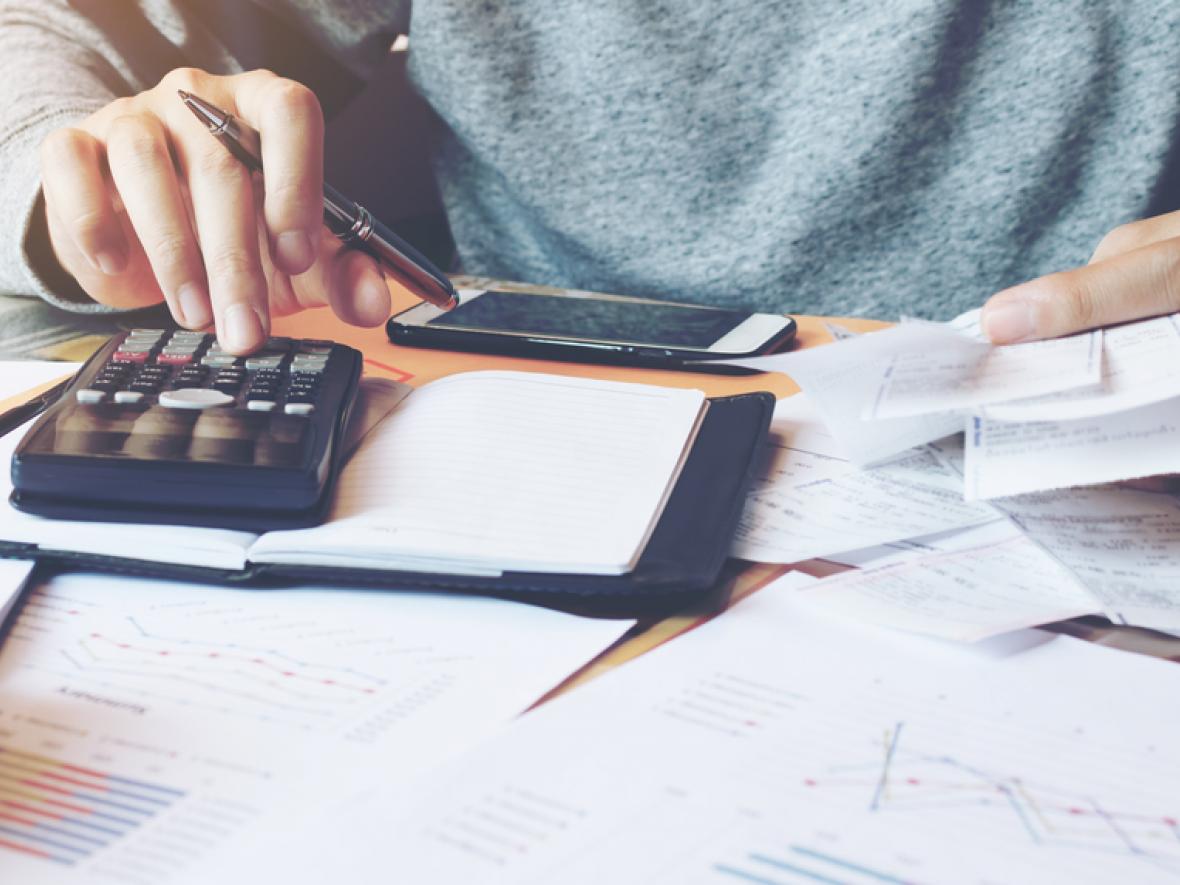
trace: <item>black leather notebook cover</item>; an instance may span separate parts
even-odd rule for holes
[[[434,590],[489,595],[615,615],[639,615],[674,607],[706,594],[718,581],[766,440],[775,403],[772,393],[754,393],[710,399],[696,439],[658,523],[634,571],[619,576],[510,572],[493,577],[334,567],[260,564],[233,571],[38,548],[34,545],[0,541],[0,557],[33,558],[61,566],[111,573],[263,587],[300,583],[333,584],[407,590]]]

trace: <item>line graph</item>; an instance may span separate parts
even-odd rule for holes
[[[171,704],[249,718],[310,731],[328,730],[371,712],[374,704],[392,704],[403,713],[436,699],[451,683],[439,680],[436,664],[441,655],[427,643],[385,636],[367,637],[355,624],[326,627],[293,615],[244,605],[244,611],[190,602],[177,613],[159,614],[146,610],[95,607],[41,590],[30,598],[9,635],[14,648],[23,644],[22,668],[65,681],[72,687],[84,686],[89,700],[113,707],[146,709],[145,705]],[[308,644],[305,636],[315,630],[331,639]],[[378,661],[387,666],[366,669],[364,664]],[[399,665],[391,672],[386,664],[393,658]]]
[[[909,816],[968,814],[980,825],[1015,825],[1033,846],[1060,847],[1141,857],[1180,876],[1180,811],[1164,814],[1107,806],[1099,796],[1085,790],[1086,772],[1078,772],[1078,783],[1061,786],[975,764],[956,755],[911,746],[905,721],[899,721],[881,731],[879,758],[829,768],[828,772],[803,779],[807,790],[862,793],[867,811],[872,815]]]

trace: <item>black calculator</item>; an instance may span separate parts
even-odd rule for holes
[[[363,358],[357,350],[329,341],[271,338],[261,350],[244,358],[222,351],[213,335],[185,330],[137,329],[114,337],[84,365],[58,400],[38,420],[18,446],[12,461],[13,505],[24,512],[59,518],[211,526],[259,531],[315,525],[324,519],[342,452],[342,440],[358,388]]]

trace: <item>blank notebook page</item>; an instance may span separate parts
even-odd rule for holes
[[[251,560],[482,573],[516,570],[618,575],[631,570],[642,551],[703,410],[704,394],[699,391],[517,372],[476,372],[446,377],[413,393],[390,418],[373,430],[340,475],[331,521],[315,529],[268,533],[251,552]]]

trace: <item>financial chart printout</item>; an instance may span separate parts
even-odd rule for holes
[[[724,616],[535,711],[413,795],[378,794],[366,806],[329,810],[314,832],[334,849],[329,853],[309,848],[282,869],[283,882],[364,881],[387,869],[389,880],[419,883],[665,883],[669,885],[787,885],[791,883],[1041,883],[1180,882],[1180,713],[1176,708],[1180,669],[1175,665],[1030,631],[969,648],[846,623],[800,601],[798,587],[783,583],[760,591]]]
[[[164,885],[184,878],[203,858],[237,837],[245,841],[278,807],[297,818],[329,797],[345,796],[376,783],[392,785],[419,774],[503,726],[562,678],[619,636],[627,623],[587,620],[532,607],[487,600],[328,590],[244,591],[153,581],[73,576],[58,578],[32,593],[11,629],[0,657],[0,882],[24,884],[90,882]]]

